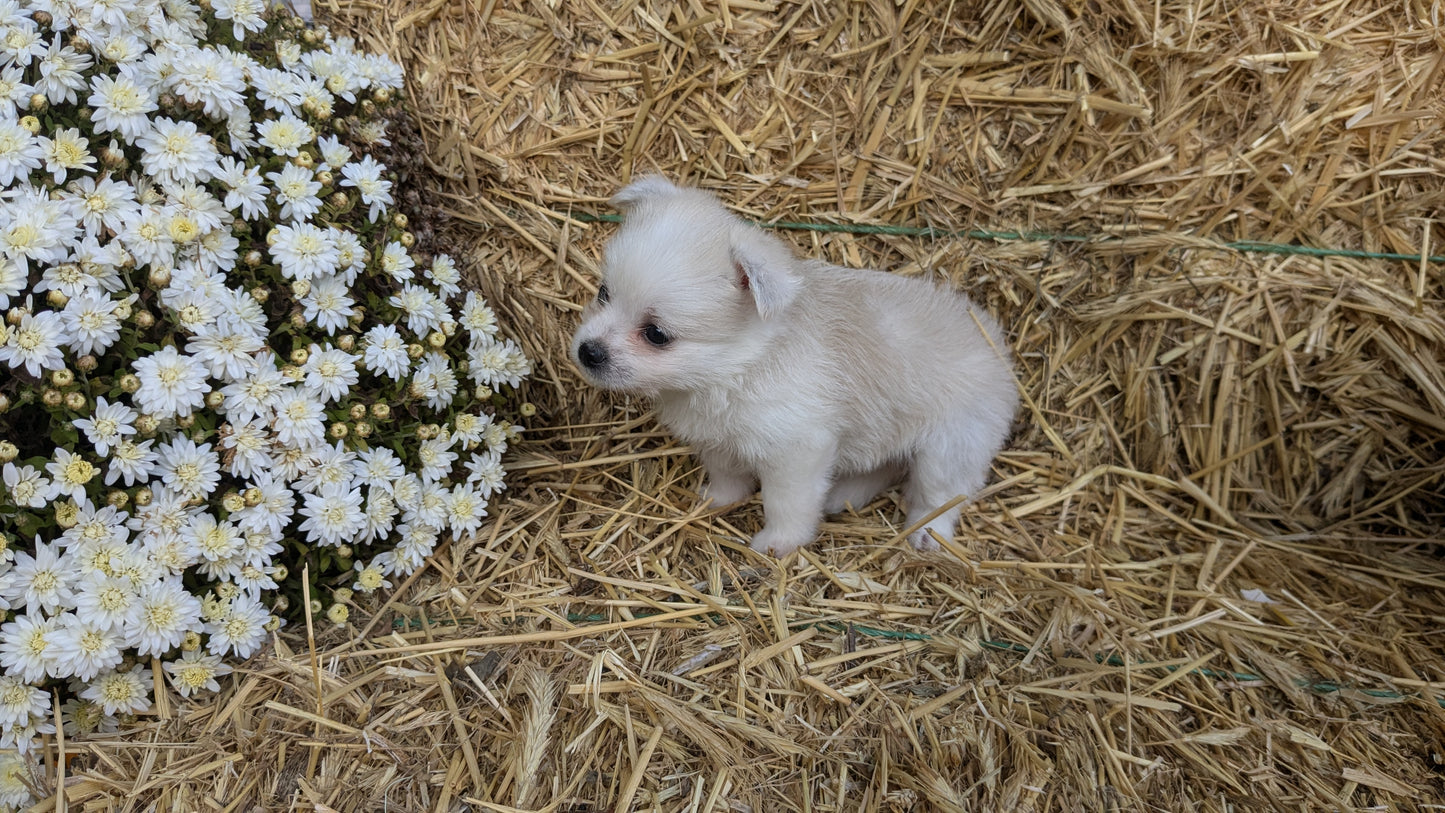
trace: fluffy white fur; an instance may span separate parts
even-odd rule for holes
[[[610,202],[625,214],[624,225],[606,248],[602,270],[605,293],[587,307],[571,355],[589,381],[601,387],[651,396],[661,421],[696,449],[708,474],[703,496],[719,506],[745,501],[761,482],[766,525],[752,540],[753,549],[782,556],[812,541],[822,515],[866,503],[882,490],[906,477],[904,492],[911,526],[960,495],[973,495],[984,485],[990,462],[1006,440],[1018,401],[1010,355],[997,323],[964,296],[922,280],[798,259],[782,241],[733,215],[709,194],[651,176],[626,186]],[[960,510],[955,506],[918,528],[908,539],[920,551],[938,547],[933,534],[949,537],[955,532]]]

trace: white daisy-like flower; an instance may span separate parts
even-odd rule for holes
[[[227,190],[224,200],[225,207],[233,211],[239,210],[242,218],[249,221],[264,217],[267,213],[267,199],[268,191],[261,178],[259,168],[250,166],[230,156],[223,156],[218,163],[219,170],[216,179],[225,185]]]
[[[414,473],[408,471],[393,481],[390,492],[400,507],[408,511],[416,511],[421,504],[422,483],[419,477]]]
[[[220,463],[210,444],[197,444],[188,437],[179,435],[158,447],[157,475],[168,488],[186,499],[204,498],[212,492],[220,482]]]
[[[300,280],[309,280],[330,275],[336,271],[339,260],[332,234],[326,229],[307,223],[293,225],[280,225],[273,230],[274,239],[269,249],[272,257],[279,266],[283,276]]]
[[[438,482],[422,477],[416,507],[409,511],[408,521],[419,521],[424,524],[437,528],[445,526],[447,519],[447,502],[450,495],[447,489]]]
[[[41,56],[46,52],[48,43],[34,24],[26,17],[21,24],[12,24],[7,26],[4,32],[3,51],[8,61],[21,66],[29,66],[33,60]]]
[[[274,154],[289,157],[297,157],[300,148],[314,142],[316,135],[314,130],[303,120],[288,113],[283,113],[280,117],[263,122],[256,127],[260,143],[270,149]]]
[[[38,612],[17,615],[14,619],[0,626],[0,667],[4,668],[5,674],[18,676],[27,682],[35,683],[49,676],[58,676],[58,664],[53,638],[58,628],[57,621]]]
[[[287,390],[286,378],[276,369],[274,356],[268,352],[259,354],[254,359],[254,368],[240,379],[226,385],[221,390],[224,399],[220,410],[233,421],[244,421],[257,418],[269,419],[280,397]]]
[[[44,150],[36,136],[20,125],[17,121],[0,119],[0,186],[7,187],[17,179],[28,178],[31,171],[40,168],[44,158]]]
[[[429,408],[442,411],[450,405],[458,391],[458,381],[450,364],[446,357],[439,353],[432,352],[426,354],[418,366],[412,383],[420,388]]]
[[[167,345],[158,352],[139,359],[132,366],[140,382],[140,388],[134,395],[134,400],[141,410],[159,417],[185,416],[204,405],[205,394],[208,390],[206,382],[206,368],[195,358],[180,353],[173,346]]]
[[[343,143],[337,135],[329,135],[318,138],[317,144],[325,169],[336,171],[345,166],[351,159],[353,154],[350,148]]]
[[[92,110],[92,123],[96,133],[115,132],[128,143],[134,143],[150,129],[150,114],[158,109],[156,94],[149,86],[137,82],[129,72],[124,69],[115,75],[97,74],[91,79],[92,92],[87,101]]]
[[[269,473],[258,473],[253,479],[252,485],[261,491],[261,500],[255,505],[246,507],[230,516],[241,529],[249,534],[256,533],[278,537],[293,519],[295,507],[295,495],[285,480],[274,479]]]
[[[356,561],[353,567],[356,573],[356,580],[352,586],[353,590],[370,594],[379,589],[391,588],[392,583],[385,578],[385,574],[380,566],[374,560],[372,564],[365,565],[360,561]]]
[[[90,236],[99,236],[105,228],[117,232],[122,228],[125,216],[137,209],[135,189],[128,183],[107,176],[100,178],[82,177],[71,183],[68,187],[81,203],[82,222]]]
[[[196,258],[198,264],[209,269],[221,272],[227,272],[234,268],[238,257],[239,241],[229,228],[222,227],[205,232],[197,243],[198,252]]]
[[[349,231],[332,226],[329,230],[334,240],[337,252],[337,275],[348,286],[352,285],[367,262],[368,254],[357,235]]]
[[[99,473],[93,464],[65,448],[57,447],[54,451],[54,458],[46,464],[46,470],[52,478],[49,500],[53,500],[63,496],[69,497],[79,504],[86,500],[86,486]]]
[[[486,508],[487,500],[481,496],[470,483],[459,483],[453,487],[447,501],[448,521],[454,535],[473,534],[479,529],[483,518],[487,516]]]
[[[479,493],[484,497],[488,498],[504,489],[505,470],[501,461],[501,454],[494,449],[483,453],[473,455],[465,465],[468,472],[467,482],[474,483]]]
[[[453,418],[451,435],[455,445],[465,450],[470,450],[481,443],[491,422],[491,418],[487,415],[464,412],[460,412]]]
[[[144,671],[144,665],[137,663],[129,670],[121,672],[106,672],[96,677],[81,693],[81,697],[100,705],[106,714],[132,714],[146,710],[150,705],[148,690],[149,679]]]
[[[24,82],[25,73],[19,65],[8,65],[0,69],[0,119],[13,120],[17,117],[17,111],[28,106],[29,100],[34,92],[34,87]]]
[[[365,517],[361,509],[362,497],[360,488],[334,490],[324,493],[305,495],[300,514],[307,518],[300,524],[300,530],[306,533],[308,542],[329,546],[338,546],[347,542],[360,533],[365,526]]]
[[[191,354],[201,364],[205,366],[210,377],[229,383],[243,380],[255,369],[256,361],[253,355],[265,346],[263,340],[250,331],[237,329],[232,323],[219,321],[200,326],[186,345],[186,352]]]
[[[64,357],[60,347],[64,337],[63,320],[60,314],[52,311],[43,311],[34,314],[25,313],[4,344],[0,344],[0,359],[13,368],[24,368],[29,375],[39,377],[45,370],[57,370],[64,367]]]
[[[168,84],[189,103],[201,105],[204,114],[214,119],[224,118],[245,104],[244,93],[247,87],[243,70],[232,52],[224,48],[193,48],[183,50],[173,62]]]
[[[111,447],[119,443],[122,438],[136,433],[133,423],[137,416],[136,412],[126,404],[109,402],[104,396],[98,396],[93,410],[88,418],[72,420],[72,424],[83,432],[98,454],[102,456],[108,455]]]
[[[172,266],[175,260],[175,242],[168,229],[170,217],[156,206],[142,206],[126,211],[123,216],[122,226],[117,237],[138,263],[167,268]]]
[[[378,120],[368,120],[360,123],[353,131],[354,137],[362,143],[375,146],[390,146],[391,142],[386,134],[386,122]]]
[[[449,255],[439,254],[434,259],[426,274],[427,278],[435,284],[445,300],[460,293],[460,285],[461,275],[455,262]]]
[[[434,525],[411,523],[397,527],[399,539],[395,548],[390,553],[391,557],[389,574],[409,574],[424,564],[426,558],[432,554],[439,540],[439,531]]]
[[[320,493],[350,488],[353,484],[353,470],[356,454],[346,450],[342,442],[338,441],[332,446],[323,444],[313,448],[314,461],[311,467],[293,482],[294,489],[303,493]]]
[[[407,329],[419,337],[423,337],[439,328],[446,314],[446,308],[438,296],[427,288],[407,282],[399,293],[389,298],[389,303],[403,311],[406,315]]]
[[[17,466],[12,462],[6,462],[0,472],[0,477],[3,481],[8,500],[19,507],[38,508],[44,507],[47,503],[51,489],[51,483],[40,471],[28,465]]]
[[[420,464],[419,475],[425,482],[436,482],[448,476],[458,456],[457,454],[451,451],[452,442],[449,436],[443,435],[420,442],[418,447],[417,458]]]
[[[339,184],[356,188],[363,203],[369,205],[368,218],[372,223],[394,203],[391,193],[392,183],[383,177],[385,167],[369,155],[365,155],[358,161],[349,163],[340,168],[343,179]],[[411,278],[409,275],[397,279]]]
[[[365,510],[366,526],[357,541],[366,543],[376,539],[385,539],[392,528],[398,513],[398,509],[393,498],[383,490],[375,489],[368,493]]]
[[[309,356],[302,368],[304,379],[303,386],[318,396],[325,403],[344,399],[351,389],[359,380],[356,364],[358,357],[329,345],[325,350],[314,344],[309,347]]]
[[[50,637],[50,645],[57,663],[56,669],[59,674],[71,676],[88,682],[101,672],[113,669],[122,663],[124,639],[119,631],[96,619],[83,619],[78,615],[68,613],[61,617],[65,620]]]
[[[188,631],[200,631],[201,601],[186,589],[177,575],[141,586],[135,620],[127,629],[127,646],[133,646],[140,657],[160,655],[180,644]]]
[[[323,406],[310,391],[299,387],[288,389],[278,397],[274,410],[273,428],[281,444],[301,449],[306,449],[321,443],[325,433],[325,415]]]
[[[209,180],[216,172],[219,155],[210,136],[199,132],[195,124],[189,121],[175,121],[167,117],[161,116],[153,119],[153,128],[137,137],[134,143],[143,150],[141,163],[146,172],[153,176],[162,184]]]
[[[165,191],[167,202],[167,210],[172,213],[173,224],[177,222],[176,215],[181,215],[186,220],[194,224],[196,231],[202,234],[219,229],[229,224],[232,218],[226,207],[204,187],[194,183],[186,182],[166,185]]]
[[[68,172],[75,171],[93,172],[96,159],[88,149],[88,140],[81,136],[78,127],[55,131],[54,137],[39,136],[38,141],[42,150],[46,171],[50,172],[56,185],[63,184]]]
[[[288,162],[279,172],[266,173],[265,178],[271,182],[275,192],[275,197],[280,206],[280,218],[299,221],[307,220],[320,209],[321,202],[317,194],[321,189],[321,185],[315,178],[312,169]]]
[[[294,114],[301,104],[302,96],[302,80],[290,71],[259,67],[251,72],[251,82],[257,97],[266,109],[288,115]]]
[[[393,326],[378,324],[369,329],[365,336],[363,352],[363,362],[367,369],[377,375],[384,375],[393,380],[399,380],[407,374],[412,363],[407,351],[406,344]]]
[[[230,521],[218,520],[208,512],[201,512],[185,531],[201,558],[212,563],[232,558],[241,552],[244,546],[244,537],[240,530]]]
[[[75,589],[75,611],[77,616],[106,626],[120,634],[135,621],[135,617],[139,610],[139,591],[130,579],[119,575],[110,575],[100,572],[90,572],[81,579]]]
[[[51,708],[49,693],[29,683],[18,676],[6,674],[0,677],[0,728],[5,728],[26,723],[33,717],[48,714]]]
[[[344,281],[334,275],[319,278],[314,281],[309,292],[301,300],[303,314],[307,321],[318,326],[329,335],[346,328],[350,319],[356,312],[354,308],[355,302],[349,294],[349,289]]]
[[[61,314],[68,345],[79,355],[103,353],[120,338],[121,320],[116,314],[117,308],[124,304],[127,308],[138,298],[133,294],[122,300],[117,300],[96,288],[78,294],[68,301]]]
[[[334,113],[335,105],[335,97],[327,88],[324,82],[316,78],[302,79],[300,86],[300,104],[301,108],[318,117],[328,117]]]
[[[172,686],[185,698],[201,691],[217,692],[221,689],[217,679],[233,672],[232,667],[224,663],[219,655],[197,649],[181,653],[177,660],[165,662],[162,667],[168,675]],[[218,7],[224,0],[213,0]]]
[[[247,561],[240,569],[234,578],[234,583],[243,590],[245,594],[253,598],[259,598],[264,591],[276,590],[279,586],[273,577],[275,571],[273,567],[254,564]]]
[[[36,84],[36,90],[43,93],[51,104],[74,104],[78,99],[77,92],[86,88],[86,81],[82,73],[92,66],[94,59],[88,54],[79,52],[69,45],[64,45],[61,37],[55,37],[50,43],[48,51],[39,63],[41,78]]]
[[[251,657],[264,643],[267,635],[265,626],[270,617],[269,611],[259,601],[243,595],[233,599],[225,614],[217,621],[207,623],[206,631],[211,635],[206,648],[215,655],[224,655],[228,652],[233,652],[240,658]]]
[[[264,423],[258,420],[245,420],[223,425],[219,442],[229,472],[238,477],[249,478],[270,470],[276,464],[269,451],[272,441]]]
[[[28,278],[26,273],[19,265],[0,253],[0,308],[8,308],[12,299],[24,291]]]
[[[99,40],[93,43],[93,50],[102,59],[121,65],[132,63],[144,56],[146,52],[146,45],[131,31],[113,29],[105,32]]]
[[[105,480],[106,485],[112,485],[118,481],[123,480],[126,487],[145,482],[153,478],[156,455],[151,449],[154,441],[149,439],[136,443],[122,437],[115,446],[108,465]]]
[[[509,339],[478,342],[468,349],[469,374],[476,383],[495,388],[505,384],[514,387],[518,386],[522,378],[530,374],[531,366],[522,351]]]
[[[362,483],[372,489],[389,493],[393,491],[395,481],[402,477],[405,472],[405,468],[392,450],[383,446],[378,446],[357,453],[353,466],[353,476]]]
[[[404,282],[413,279],[415,262],[401,243],[392,241],[384,247],[380,260],[380,269],[395,281]]]

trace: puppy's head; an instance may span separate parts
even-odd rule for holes
[[[589,382],[605,388],[647,394],[704,389],[733,376],[766,351],[788,317],[787,311],[802,287],[791,251],[781,242],[731,214],[712,196],[698,189],[680,188],[661,178],[649,177],[630,184],[609,201],[625,215],[622,227],[605,249],[599,295],[587,307],[572,346],[572,358]]]

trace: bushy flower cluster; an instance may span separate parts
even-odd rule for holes
[[[324,578],[344,568],[354,589],[372,591],[417,568],[444,535],[476,532],[504,478],[500,458],[515,429],[494,415],[499,389],[517,385],[530,366],[514,343],[499,337],[495,314],[476,293],[461,291],[459,268],[448,256],[418,257],[404,214],[393,211],[392,178],[371,153],[386,142],[384,110],[402,84],[398,65],[252,0],[0,0],[0,397],[0,710],[0,748],[26,753],[38,735],[53,732],[52,688],[66,698],[59,717],[77,734],[114,728],[117,716],[147,709],[154,658],[181,694],[216,688],[225,655],[249,656],[278,624],[278,591],[305,561]],[[9,793],[11,765],[0,751],[0,806],[21,802]]]

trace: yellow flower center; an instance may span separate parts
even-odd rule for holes
[[[79,459],[72,459],[65,467],[63,474],[67,482],[77,485],[82,485],[88,482],[96,472],[95,468],[89,462]]]

